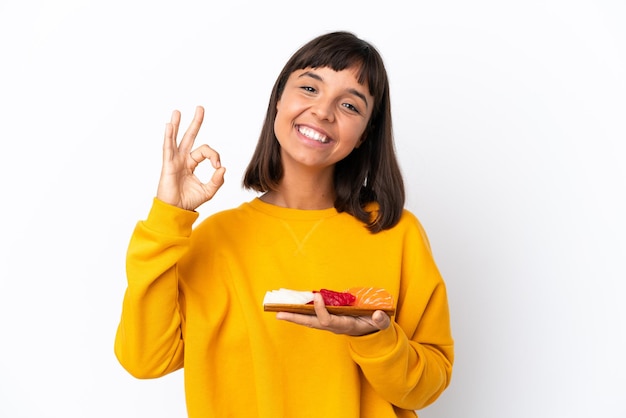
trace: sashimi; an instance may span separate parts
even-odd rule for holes
[[[310,291],[300,291],[283,288],[267,292],[263,302],[265,311],[278,312],[288,312],[311,315],[315,315],[315,309],[313,305],[313,293],[321,293],[327,309],[331,314],[357,316],[370,315],[377,310],[381,310],[391,316],[395,314],[393,298],[390,293],[383,289],[368,287],[354,287],[342,292],[325,289]]]
[[[264,303],[281,303],[304,304],[312,304],[313,294],[318,293],[322,294],[326,306],[353,306],[378,309],[389,309],[393,308],[393,297],[389,292],[381,288],[367,287],[353,287],[342,292],[326,289],[322,289],[318,291],[299,291],[281,288],[282,289],[267,292],[264,299]]]
[[[273,303],[277,303],[306,304],[313,301],[313,292],[309,291],[301,291],[283,288],[266,292],[263,303],[266,304]]]
[[[352,306],[364,307],[378,309],[391,309],[393,306],[393,297],[389,292],[381,288],[365,287],[354,287],[347,290],[347,292],[355,296],[356,299]]]
[[[320,293],[323,298],[325,306],[354,306],[356,299],[355,295],[348,292],[339,292],[331,290],[325,289],[320,289],[319,292],[315,291],[314,293]]]

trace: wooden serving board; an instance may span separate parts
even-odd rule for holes
[[[371,315],[377,310],[382,310],[390,316],[395,315],[395,308],[387,309],[367,308],[355,306],[325,306],[329,313],[336,315],[365,316]],[[268,304],[264,304],[264,311],[273,312],[288,312],[311,315],[315,315],[314,306],[309,304],[283,304],[272,303]]]

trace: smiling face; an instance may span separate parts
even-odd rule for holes
[[[274,124],[274,131],[280,145],[283,166],[286,172],[295,167],[323,170],[332,170],[334,164],[346,157],[356,147],[360,145],[372,112],[374,99],[370,94],[367,84],[359,84],[357,79],[358,69],[350,68],[340,71],[335,71],[327,67],[320,68],[307,68],[294,71],[289,77],[276,107],[277,112]]]

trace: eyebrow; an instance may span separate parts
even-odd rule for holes
[[[354,95],[361,99],[365,104],[367,109],[369,106],[366,96],[356,89],[350,88],[347,91],[353,95]],[[322,82],[324,81],[322,77],[315,73],[310,71],[307,71],[298,76],[298,78],[301,78],[306,76]]]

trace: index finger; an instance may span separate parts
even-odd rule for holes
[[[197,106],[195,112],[194,117],[181,140],[179,147],[179,151],[184,154],[186,154],[190,152],[193,146],[195,140],[202,124],[204,115],[204,108],[201,106]]]

